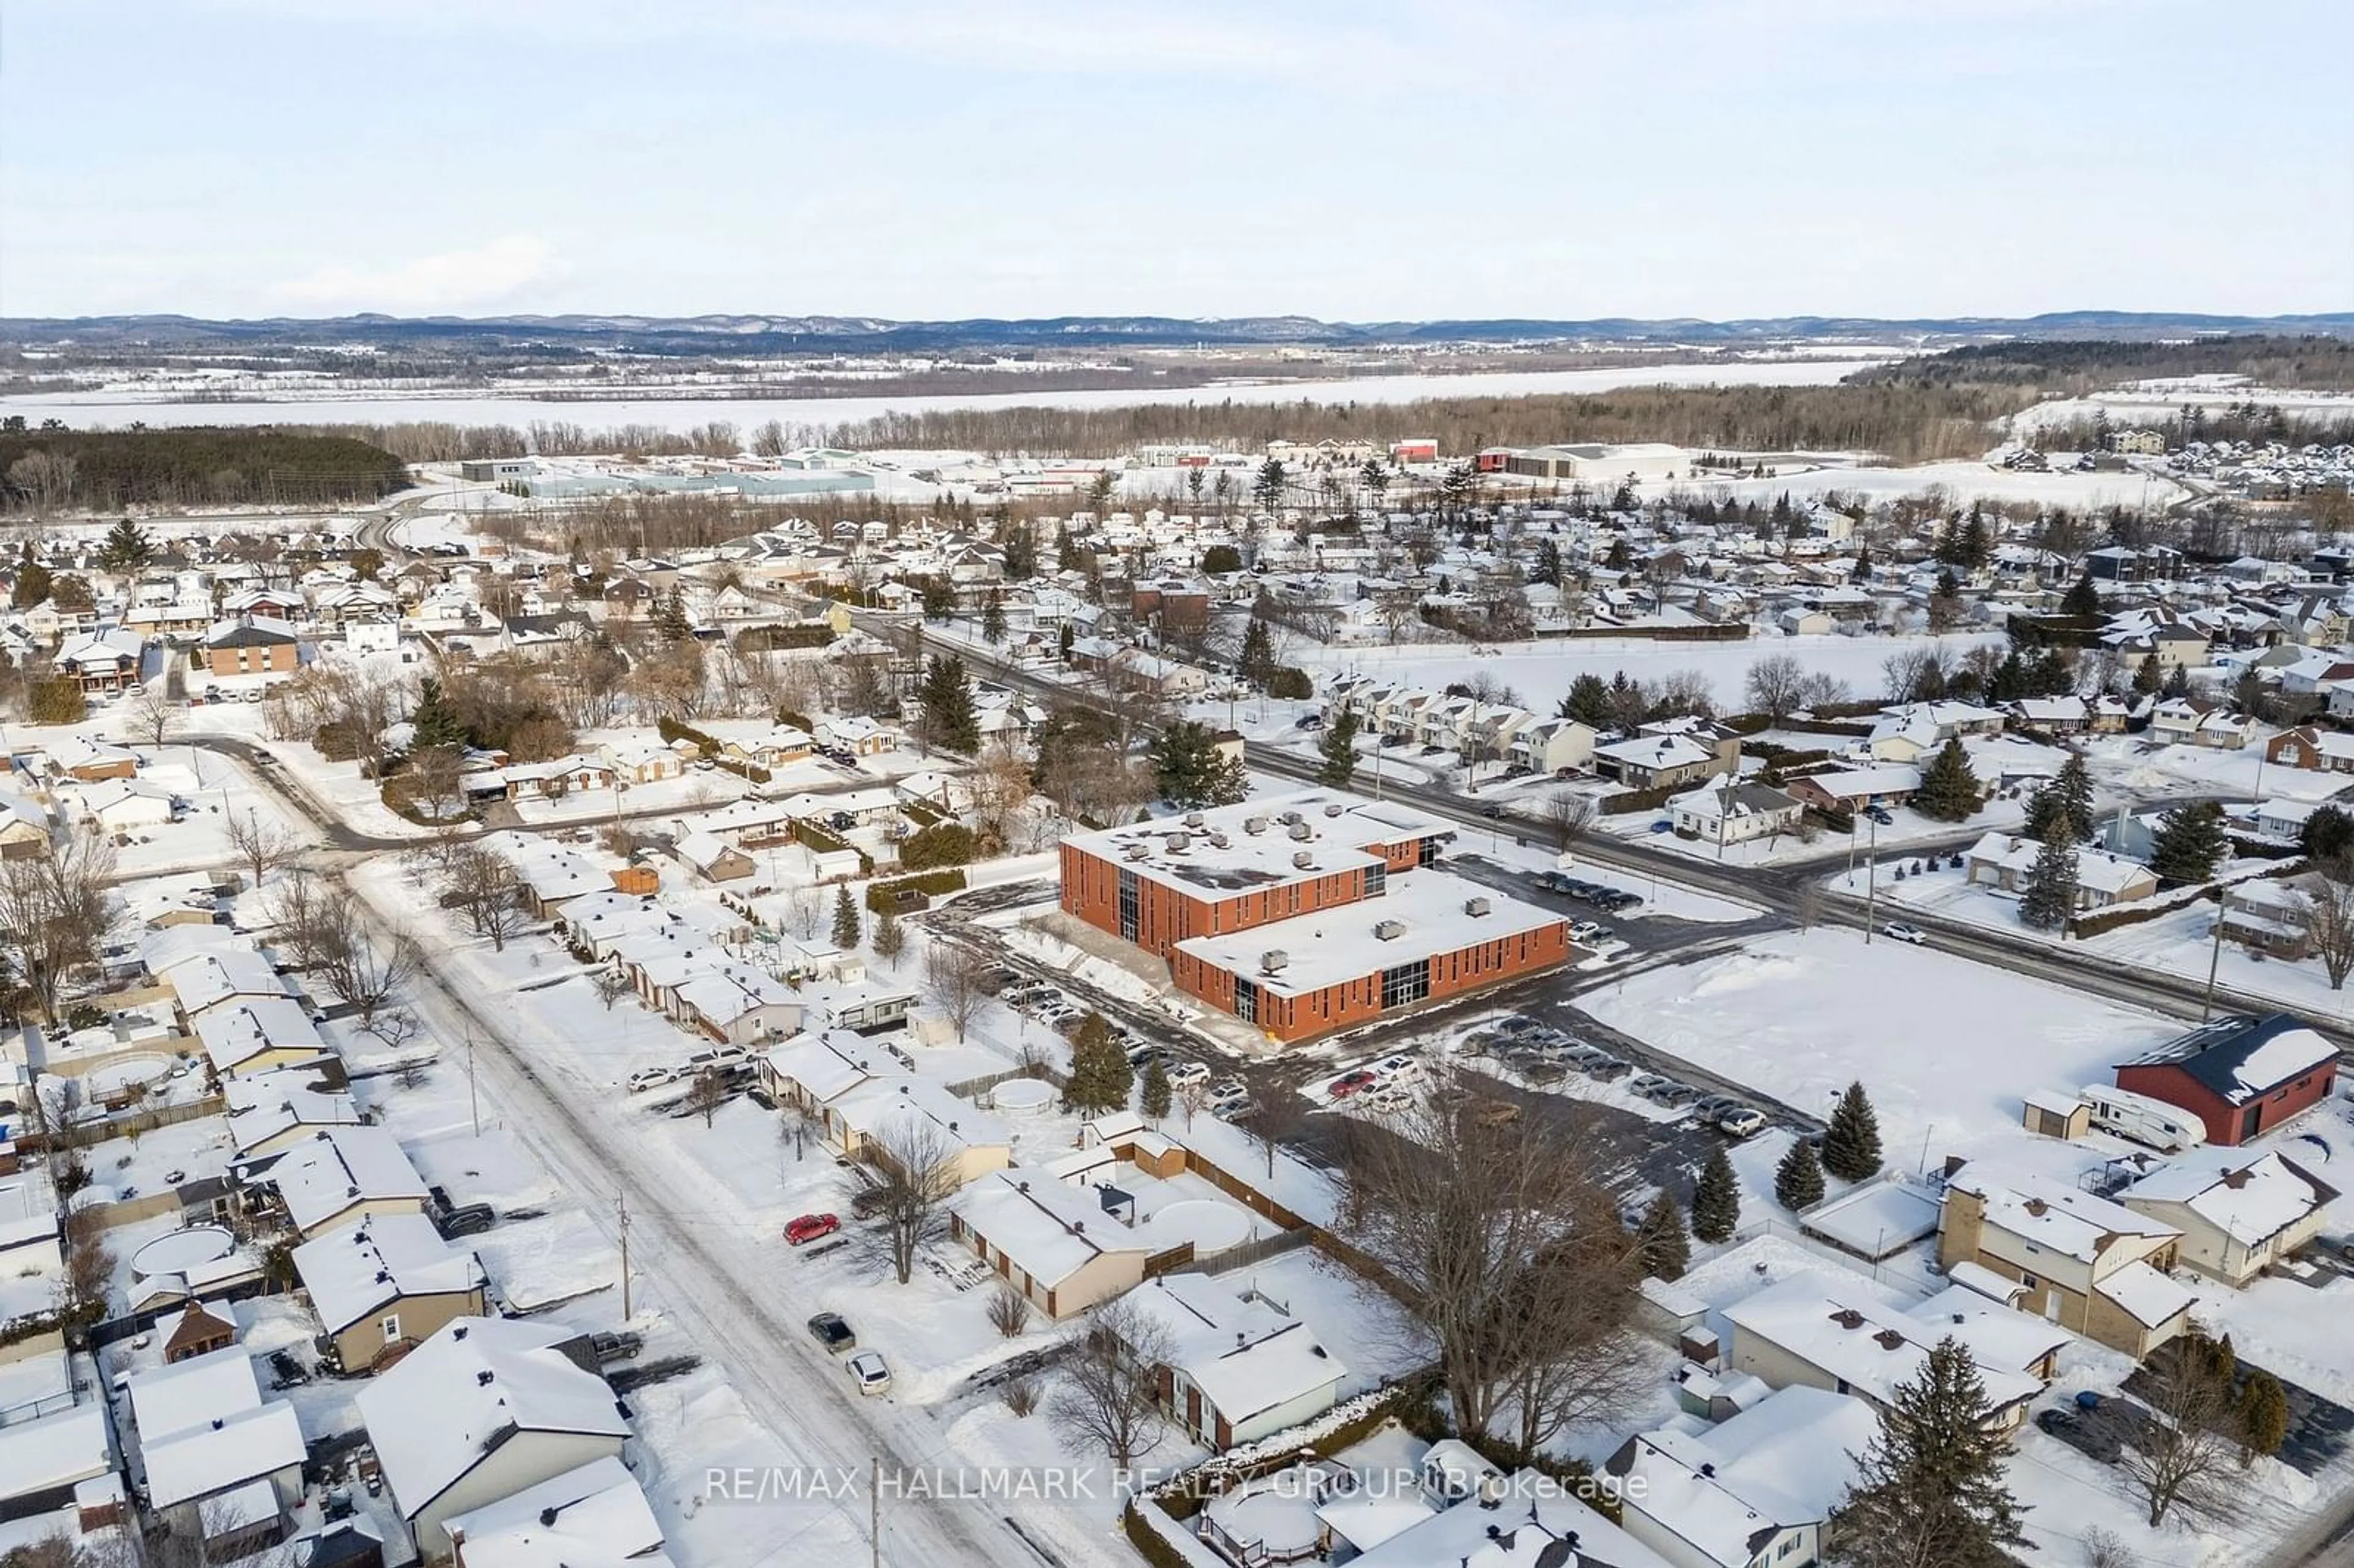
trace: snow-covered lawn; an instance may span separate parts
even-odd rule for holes
[[[1637,973],[1579,999],[1584,1011],[1659,1049],[1819,1117],[1850,1081],[1862,1080],[1876,1105],[1888,1163],[1904,1169],[1998,1140],[2019,1124],[2021,1094],[2037,1088],[2070,1088],[2105,1075],[2111,1065],[2178,1032],[2164,1020],[1939,952],[1887,941],[1867,945],[1857,931],[1819,927],[1763,938],[1738,954]]]

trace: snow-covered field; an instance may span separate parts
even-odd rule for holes
[[[2132,471],[2081,471],[2061,466],[2045,472],[2011,471],[1982,461],[1953,461],[1912,466],[1831,465],[1797,470],[1782,468],[1771,477],[1702,481],[1638,487],[1655,492],[1675,487],[1745,500],[1770,501],[1787,492],[1795,501],[1837,492],[1875,503],[1920,494],[1934,488],[1946,492],[1956,503],[1976,499],[2083,507],[2162,505],[2183,492],[2173,481]]]
[[[1802,1112],[1821,1116],[1850,1081],[1863,1081],[1877,1108],[1889,1163],[1906,1170],[1999,1140],[2020,1124],[2021,1094],[2035,1088],[2070,1089],[2104,1075],[2113,1064],[2179,1031],[2167,1021],[1930,949],[1882,940],[1867,945],[1860,932],[1819,927],[1766,937],[1736,954],[1638,973],[1579,999],[1583,1010],[1666,1054],[1758,1090]]]

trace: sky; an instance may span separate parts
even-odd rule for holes
[[[1110,313],[1348,319],[2017,315],[2072,308],[2274,313],[2354,310],[2354,4],[2337,0],[0,0],[0,316],[169,313],[214,317],[558,313],[844,314],[908,319]]]

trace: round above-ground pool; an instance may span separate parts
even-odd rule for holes
[[[197,1225],[176,1230],[152,1240],[138,1249],[131,1260],[135,1277],[149,1279],[164,1275],[181,1274],[228,1256],[236,1248],[235,1237],[228,1228],[217,1225]]]
[[[101,1099],[138,1085],[153,1085],[167,1076],[175,1064],[173,1057],[158,1053],[144,1053],[119,1058],[92,1068],[80,1078],[86,1099]]]
[[[1053,1085],[1044,1080],[1024,1078],[1009,1080],[995,1086],[991,1093],[994,1107],[999,1112],[1015,1115],[1034,1115],[1044,1111],[1055,1097],[1056,1092]]]
[[[1153,1213],[1148,1223],[1156,1248],[1168,1248],[1189,1240],[1198,1255],[1222,1250],[1249,1239],[1253,1224],[1247,1213],[1233,1205],[1208,1199],[1188,1199],[1173,1202]]]

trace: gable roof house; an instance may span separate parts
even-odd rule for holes
[[[442,1524],[459,1568],[673,1568],[660,1527],[636,1478],[620,1458],[602,1457],[518,1491],[506,1499],[447,1518]]]
[[[950,1204],[950,1237],[966,1245],[1012,1287],[1051,1319],[1062,1319],[1140,1285],[1150,1251],[1143,1240],[1108,1212],[1095,1189],[1069,1186],[1047,1174],[1009,1171],[993,1171],[967,1186]]]
[[[357,1394],[358,1409],[400,1515],[411,1527],[419,1552],[429,1563],[452,1555],[446,1522],[602,1458],[618,1459],[631,1432],[619,1404],[603,1378],[583,1365],[588,1354],[570,1330],[524,1319],[465,1318],[442,1327]]]
[[[52,662],[58,673],[75,679],[84,693],[119,690],[140,682],[144,641],[136,632],[118,629],[81,634],[65,641]]]
[[[182,1019],[192,1026],[210,1009],[246,1002],[299,998],[299,988],[253,948],[222,941],[178,956],[153,971],[157,980],[171,989]]]
[[[1668,816],[1677,833],[1716,844],[1721,854],[1723,846],[1795,831],[1805,812],[1805,802],[1766,784],[1737,781],[1729,774],[1666,801]]]
[[[1131,1293],[1127,1302],[1164,1332],[1171,1353],[1156,1371],[1160,1406],[1193,1438],[1218,1451],[1254,1442],[1313,1418],[1333,1406],[1348,1369],[1320,1342],[1308,1324],[1255,1294],[1237,1294],[1235,1287],[1201,1274],[1161,1275]]]
[[[2237,1287],[2243,1287],[2268,1266],[2310,1242],[2321,1230],[2338,1192],[2277,1151],[2253,1151],[2210,1144],[2183,1153],[2120,1192],[2117,1200],[2127,1208],[2179,1227],[2183,1233],[2180,1258],[2185,1265]]]
[[[284,1400],[266,1399],[252,1360],[242,1346],[234,1345],[132,1375],[126,1385],[148,1502],[175,1537],[203,1542],[207,1561],[225,1562],[284,1538],[291,1510],[301,1501],[306,1444],[295,1409]]]
[[[201,653],[207,669],[216,677],[263,672],[293,672],[299,662],[299,640],[293,627],[286,622],[250,615],[243,615],[216,623],[204,636]]]
[[[349,1372],[379,1372],[452,1319],[483,1314],[485,1274],[474,1252],[444,1241],[431,1221],[422,1213],[387,1213],[320,1234],[292,1249],[292,1264],[323,1328],[322,1342],[338,1367]]]
[[[2149,896],[2158,891],[2158,877],[2146,866],[2086,844],[2074,848],[2076,869],[2075,904],[2078,910],[2098,908]],[[2014,833],[1988,832],[1965,853],[1966,883],[2004,894],[2023,895],[2041,847],[2038,842]]]
[[[2267,762],[2301,770],[2334,772],[2354,772],[2354,734],[2335,730],[2321,730],[2312,726],[2299,726],[2274,736],[2264,746],[2264,758]]]
[[[239,997],[205,1008],[192,1022],[216,1078],[229,1079],[310,1064],[333,1054],[305,1006],[288,997]]]
[[[1631,1437],[1605,1463],[1605,1483],[1619,1501],[1622,1529],[1677,1568],[1808,1568],[1819,1560],[1823,1526],[1854,1478],[1852,1457],[1867,1448],[1878,1431],[1878,1418],[1864,1400],[1795,1383],[1712,1427],[1696,1431],[1672,1426]]]
[[[2329,1097],[2335,1081],[2338,1054],[2331,1043],[2292,1014],[2230,1015],[2213,1020],[2115,1068],[2117,1087],[2150,1096],[2191,1112],[2202,1120],[2210,1145],[2232,1146],[2246,1142]]]
[[[2177,1227],[2074,1187],[2037,1175],[2005,1173],[1974,1161],[1949,1174],[1940,1217],[1938,1263],[1948,1270],[1971,1262],[2024,1287],[2022,1308],[2140,1359],[2186,1326],[2193,1296],[2166,1274],[2176,1263],[2182,1234]]]
[[[238,1161],[250,1162],[277,1152],[322,1128],[357,1125],[363,1118],[350,1094],[323,1087],[316,1074],[299,1066],[245,1073],[228,1079],[222,1086],[233,1149]]]
[[[308,1140],[298,1140],[265,1167],[239,1166],[239,1174],[248,1186],[249,1203],[273,1194],[298,1234],[308,1238],[361,1218],[382,1214],[423,1213],[429,1190],[390,1130],[372,1126],[320,1128]]]
[[[1633,738],[1596,746],[1592,753],[1595,769],[1604,778],[1636,790],[1687,786],[1700,781],[1722,769],[1717,750],[1687,736],[1641,734]],[[1737,764],[1738,739],[1733,747]]]

